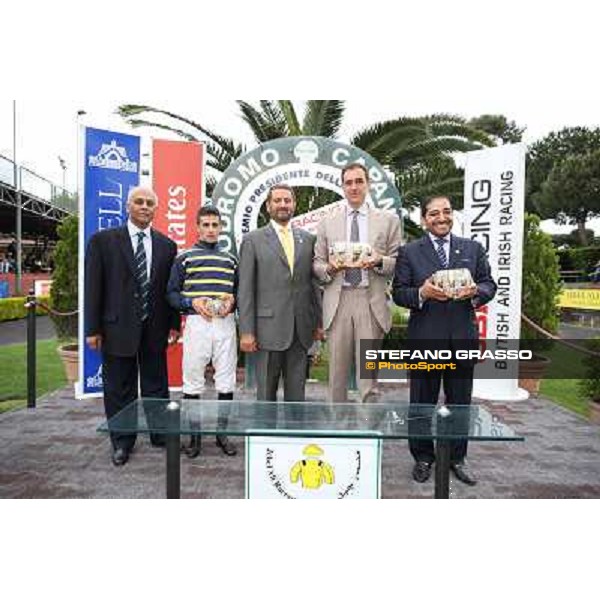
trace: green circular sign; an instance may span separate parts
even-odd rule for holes
[[[259,212],[270,188],[277,184],[285,184],[294,187],[316,187],[332,190],[343,198],[341,182],[341,170],[345,165],[356,162],[365,166],[369,172],[370,188],[367,201],[378,208],[399,214],[401,199],[399,192],[381,165],[371,156],[359,148],[324,137],[301,136],[280,138],[260,145],[235,161],[224,173],[213,193],[213,203],[221,212],[223,227],[220,240],[226,250],[236,253],[243,236],[257,227]]]

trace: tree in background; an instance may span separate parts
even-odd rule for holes
[[[540,230],[540,219],[537,215],[525,214],[522,280],[522,313],[550,333],[556,333],[559,322],[559,310],[557,306],[558,297],[562,288],[562,284],[560,279],[559,260],[550,235]],[[522,339],[537,339],[542,336],[524,326],[521,335]]]
[[[51,308],[61,312],[69,312],[77,310],[78,304],[78,218],[75,214],[65,218],[58,227],[57,231],[59,240],[56,246],[53,257],[55,266],[50,294]],[[51,314],[59,339],[72,338],[77,337],[77,315],[66,317],[55,316]]]
[[[576,225],[580,246],[587,246],[589,238],[586,233],[585,225],[589,219],[600,215],[600,149],[584,154],[575,154],[568,156],[553,167],[546,180],[542,185],[540,197],[543,203],[545,210],[554,215],[555,221],[560,224],[567,224]]]
[[[553,234],[552,239],[554,244],[557,248],[564,247],[568,248],[581,247],[579,229],[574,229],[567,234]],[[591,229],[585,229],[585,236],[586,246],[595,243],[595,232]],[[598,241],[600,244],[600,239]]]
[[[478,117],[473,118],[468,122],[471,127],[484,131],[503,144],[516,143],[522,141],[522,136],[526,128],[518,126],[514,120],[509,121],[504,115],[492,114],[485,114]]]
[[[554,167],[569,157],[586,155],[600,149],[600,129],[591,130],[585,127],[573,127],[550,133],[549,135],[535,143],[529,148],[527,160],[526,210],[537,214],[543,219],[556,217],[555,206],[548,206],[546,201],[548,197],[543,195],[542,188]]]

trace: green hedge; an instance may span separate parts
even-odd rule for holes
[[[586,378],[579,381],[579,388],[586,399],[596,402],[600,402],[600,360],[596,357],[587,354],[583,359],[586,369]],[[585,340],[587,348],[595,352],[600,352],[600,339]]]
[[[600,246],[587,246],[589,247],[570,248],[557,251],[559,256],[561,270],[583,270],[587,274],[592,271],[594,266],[600,259]]]
[[[9,298],[4,298],[0,299],[0,322],[21,319],[27,317],[27,309],[25,308],[26,298],[24,297],[13,297]],[[49,305],[49,296],[40,296],[37,300]],[[43,310],[39,305],[36,309],[36,314],[41,315],[47,314],[47,311]]]

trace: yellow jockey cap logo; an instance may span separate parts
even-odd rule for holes
[[[302,488],[318,490],[324,483],[332,485],[335,480],[334,470],[332,466],[327,463],[320,458],[324,453],[322,449],[315,444],[310,444],[303,449],[303,453],[307,458],[297,461],[292,467],[290,471],[290,480],[294,485],[300,479],[302,483]]]

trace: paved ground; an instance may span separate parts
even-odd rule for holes
[[[19,319],[21,320],[9,321],[0,323],[0,345],[4,345],[22,343],[26,342],[27,338],[27,319]],[[55,328],[49,316],[38,316],[36,319],[36,337],[39,341],[56,337]]]
[[[96,432],[96,428],[103,419],[101,400],[76,401],[70,389],[66,388],[47,396],[34,411],[25,409],[0,415],[0,498],[163,498],[165,493],[164,468],[164,451],[152,448],[147,439],[140,437],[129,463],[121,469],[111,466],[108,440]],[[481,482],[474,489],[451,481],[451,497],[456,498],[600,498],[600,428],[542,398],[512,404],[486,403],[487,407],[527,439],[524,443],[472,443],[469,452],[470,463]],[[205,439],[202,456],[193,460],[182,457],[182,498],[244,498],[244,454],[242,444],[237,444],[241,452],[234,458],[225,457],[210,439]],[[410,476],[412,464],[405,441],[383,443],[382,494],[384,498],[427,498],[433,495],[433,482],[422,485],[413,482]],[[324,397],[324,385],[310,384],[309,396],[316,399]],[[406,400],[406,389],[396,391],[400,400]]]
[[[558,335],[565,339],[577,339],[596,338],[600,337],[600,329],[589,327],[583,327],[571,324],[561,323]]]

